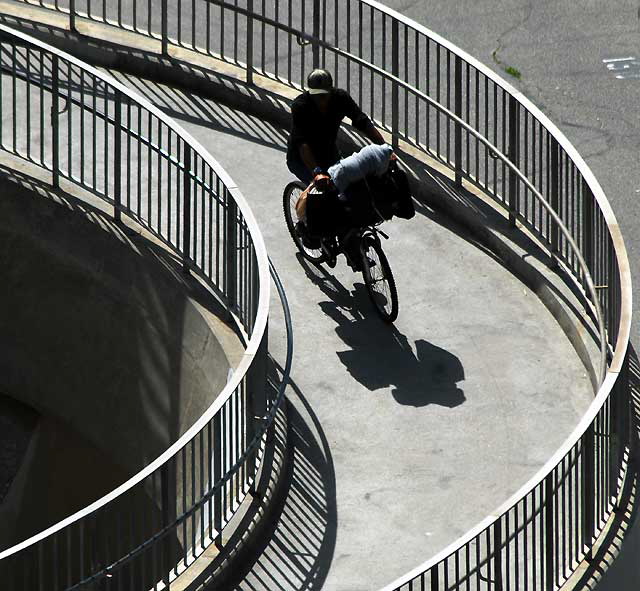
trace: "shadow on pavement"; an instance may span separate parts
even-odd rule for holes
[[[203,589],[233,589],[237,591],[313,591],[322,589],[333,558],[336,540],[337,517],[335,472],[329,445],[321,426],[311,407],[296,384],[290,380],[288,391],[289,400],[287,407],[288,421],[287,444],[290,455],[289,479],[282,494],[279,507],[274,507],[272,521],[261,533],[259,541],[252,549],[251,555],[242,558],[242,565],[234,563],[232,575],[221,584],[219,579]],[[283,370],[274,362],[279,373]]]
[[[394,399],[400,404],[418,407],[434,404],[452,408],[465,402],[464,392],[456,384],[465,379],[464,367],[458,357],[447,351],[423,339],[416,340],[414,345],[394,326],[382,322],[375,314],[364,283],[356,283],[351,293],[338,280],[324,269],[310,264],[298,253],[298,260],[308,278],[326,294],[330,299],[319,304],[324,313],[336,322],[336,333],[350,349],[336,353],[352,377],[371,392],[391,386]]]

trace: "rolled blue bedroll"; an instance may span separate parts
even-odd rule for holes
[[[391,146],[387,144],[381,145],[367,145],[357,152],[341,160],[332,166],[327,171],[338,191],[342,194],[352,184],[370,175],[377,176],[381,176],[387,171],[393,150]]]

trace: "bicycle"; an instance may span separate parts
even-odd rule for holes
[[[284,215],[288,229],[295,244],[305,258],[316,265],[327,263],[334,268],[338,255],[343,254],[352,268],[361,272],[370,298],[379,316],[386,322],[391,323],[397,319],[399,307],[396,285],[387,257],[383,251],[380,236],[388,239],[387,235],[377,227],[386,220],[380,214],[373,223],[344,229],[337,236],[325,237],[311,236],[303,222],[297,220],[296,204],[301,194],[307,188],[299,181],[293,181],[286,186],[283,195],[283,205]]]

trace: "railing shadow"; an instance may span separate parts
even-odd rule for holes
[[[627,469],[628,474],[612,519],[607,531],[581,577],[575,583],[573,589],[595,591],[624,591],[636,589],[640,572],[637,552],[640,545],[640,517],[639,470],[640,466],[638,452],[640,448],[640,361],[634,348],[629,344],[629,369],[631,436],[630,455]]]
[[[289,457],[288,477],[276,505],[269,508],[269,523],[262,529],[254,545],[231,563],[230,571],[217,576],[202,586],[197,587],[198,591],[230,590],[275,591],[317,591],[322,589],[333,558],[336,540],[337,516],[335,471],[329,445],[319,421],[305,397],[295,382],[290,381],[288,391],[286,444]],[[281,374],[282,368],[273,361],[277,373]],[[284,446],[284,435],[280,435],[280,447]]]

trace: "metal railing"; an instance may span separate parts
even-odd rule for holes
[[[223,530],[253,486],[268,441],[266,434],[282,401],[292,361],[291,322],[284,292],[274,269],[270,268],[261,233],[242,195],[228,175],[199,143],[149,102],[105,74],[48,45],[0,25],[0,150],[9,165],[18,161],[49,175],[53,186],[73,192],[80,188],[107,202],[116,222],[126,217],[144,227],[177,256],[185,271],[196,275],[226,307],[243,337],[246,352],[222,393],[211,392],[211,406],[165,452],[128,481],[95,503],[31,538],[0,553],[0,586],[8,591],[43,589],[47,591],[100,588],[155,589],[164,588],[212,543],[220,544]],[[270,271],[283,304],[288,341],[286,362],[282,379],[267,377],[267,333]]]
[[[300,89],[311,66],[331,68],[337,84],[348,90],[390,135],[395,148],[411,147],[451,168],[456,182],[474,184],[503,206],[512,224],[522,224],[553,258],[578,293],[595,325],[601,354],[599,390],[587,413],[559,450],[535,476],[490,517],[429,561],[387,587],[384,591],[451,588],[554,589],[562,585],[591,552],[617,502],[628,457],[630,439],[628,365],[628,347],[631,313],[631,284],[626,251],[615,217],[597,180],[570,142],[550,120],[517,90],[465,52],[424,27],[373,0],[232,0],[163,0],[154,13],[149,0],[38,0],[21,0],[67,14],[71,30],[87,19],[130,31],[158,41],[158,52],[185,59],[185,50],[207,55],[244,69],[247,82],[263,76]]]

